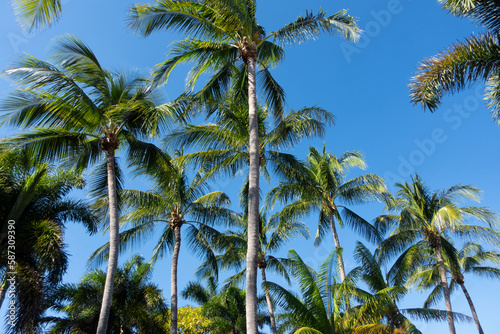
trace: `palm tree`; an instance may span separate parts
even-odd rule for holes
[[[341,250],[341,247],[336,226],[336,222],[341,226],[347,224],[371,241],[380,241],[379,233],[371,224],[351,210],[345,205],[359,204],[384,198],[387,192],[384,181],[375,174],[366,174],[347,180],[347,172],[354,166],[365,170],[366,164],[360,152],[346,152],[338,158],[334,155],[327,153],[324,145],[321,153],[311,146],[309,150],[308,161],[305,173],[298,173],[293,169],[289,175],[289,179],[281,182],[268,193],[267,200],[273,205],[277,200],[284,204],[291,200],[295,201],[284,207],[281,214],[286,217],[302,217],[318,209],[320,213],[318,227],[315,239],[315,246],[321,242],[327,230],[331,229],[336,249]],[[338,251],[338,257],[341,282],[345,279],[346,275],[341,251]]]
[[[161,291],[156,285],[151,282],[152,265],[144,262],[144,258],[135,255],[122,268],[118,268],[115,277],[115,287],[113,293],[113,301],[110,313],[108,333],[169,333],[164,327],[168,312],[167,306]],[[43,320],[52,325],[48,333],[95,333],[99,319],[100,304],[107,274],[99,269],[86,274],[78,285],[72,284],[64,284],[59,287],[54,294],[51,310],[66,314],[66,317],[48,317]]]
[[[20,333],[34,333],[43,310],[45,301],[53,286],[59,283],[68,266],[68,255],[65,250],[64,237],[65,222],[72,221],[84,224],[90,233],[96,232],[97,220],[90,208],[84,201],[71,199],[68,195],[73,189],[81,189],[85,184],[79,172],[56,169],[46,163],[36,164],[27,152],[3,147],[0,152],[0,227],[1,231],[0,244],[0,271],[2,278],[0,306],[4,299],[7,288],[7,278],[14,278],[16,289],[15,299],[17,310],[17,318],[14,326],[9,326],[9,331]],[[16,272],[15,277],[9,273]]]
[[[246,297],[247,301],[247,329],[249,334],[257,333],[256,311],[258,246],[259,198],[259,148],[257,94],[257,66],[260,70],[259,74],[263,93],[272,108],[277,119],[281,118],[284,97],[282,89],[270,75],[269,68],[283,59],[283,50],[281,46],[305,41],[317,37],[320,33],[339,34],[348,39],[356,39],[358,30],[354,19],[344,10],[330,16],[320,10],[318,14],[308,13],[280,29],[269,34],[256,22],[256,1],[242,0],[228,0],[224,1],[208,0],[201,1],[195,0],[182,1],[162,0],[154,4],[136,4],[130,11],[130,28],[144,35],[148,35],[156,30],[167,29],[175,29],[185,32],[190,38],[174,44],[171,58],[159,66],[155,81],[164,82],[174,67],[179,63],[192,61],[196,64],[189,82],[193,86],[202,72],[209,71],[215,74],[202,89],[199,95],[203,97],[221,97],[220,92],[232,84],[237,95],[248,97],[249,161],[249,236],[248,240]]]
[[[389,275],[383,275],[381,265],[377,260],[376,254],[372,254],[362,243],[357,242],[354,256],[360,265],[359,269],[362,274],[361,278],[368,287],[370,292],[357,289],[356,294],[357,299],[363,302],[353,310],[355,321],[359,324],[356,328],[356,333],[421,333],[411,321],[406,316],[426,321],[437,320],[446,321],[448,312],[434,309],[422,308],[401,309],[398,305],[408,291],[403,285],[394,285],[395,283],[390,275],[393,270],[389,270]],[[469,318],[461,314],[453,313],[454,317],[461,320],[466,320]]]
[[[264,285],[270,292],[277,304],[281,306],[286,311],[277,317],[281,327],[292,333],[336,334],[343,333],[350,333],[349,328],[344,327],[342,312],[344,306],[338,297],[340,290],[344,292],[351,292],[352,277],[348,275],[342,284],[336,283],[338,279],[337,266],[334,260],[336,251],[334,250],[321,266],[318,274],[304,262],[294,250],[290,250],[289,254],[292,270],[292,274],[298,283],[301,297],[297,295],[292,291],[272,282],[268,282]]]
[[[155,183],[155,188],[150,191],[126,190],[122,192],[124,203],[134,210],[123,217],[124,221],[130,222],[133,226],[120,234],[120,241],[124,250],[128,246],[145,239],[154,230],[158,223],[165,223],[160,226],[163,230],[154,250],[152,258],[153,262],[164,255],[167,249],[172,250],[171,279],[171,312],[170,333],[177,333],[177,308],[178,292],[177,283],[178,277],[177,273],[181,242],[181,228],[186,225],[188,242],[193,249],[199,254],[209,257],[213,256],[213,251],[220,239],[220,233],[210,226],[216,223],[229,224],[233,219],[233,212],[226,207],[231,204],[228,196],[224,192],[217,191],[206,193],[208,185],[199,171],[189,183],[188,171],[183,164],[178,165],[172,164],[167,159],[158,159],[155,164],[137,166],[137,172],[150,178]],[[101,262],[109,250],[109,243],[96,250],[92,256]]]
[[[454,291],[459,286],[460,286],[469,304],[473,318],[480,334],[484,333],[481,326],[473,303],[468,291],[465,286],[465,274],[474,274],[488,278],[500,278],[500,268],[487,265],[493,263],[497,265],[500,264],[500,254],[496,251],[486,251],[478,242],[467,242],[460,250],[456,252],[457,258],[452,261],[446,260],[445,264],[447,272],[452,275],[449,287],[450,292]],[[429,256],[428,264],[420,266],[412,273],[408,282],[409,285],[416,285],[419,291],[433,289],[425,302],[424,307],[427,307],[439,301],[442,297],[442,285],[440,284],[439,267],[435,258],[430,251]]]
[[[415,104],[421,104],[424,109],[428,109],[432,112],[436,110],[441,103],[443,95],[457,92],[478,81],[486,83],[486,98],[488,105],[492,110],[495,121],[500,122],[500,79],[498,75],[500,68],[499,55],[500,57],[498,34],[500,30],[500,18],[495,14],[500,8],[498,1],[492,0],[447,0],[442,2],[444,8],[456,16],[469,18],[486,28],[486,32],[468,37],[465,41],[456,43],[444,51],[431,58],[425,60],[418,66],[416,75],[411,78],[410,85],[411,101]]]
[[[477,238],[497,244],[500,239],[500,234],[491,228],[495,223],[497,219],[496,215],[487,208],[471,206],[467,207],[458,207],[456,203],[461,199],[479,200],[479,190],[471,186],[465,185],[456,185],[439,192],[431,192],[416,174],[412,179],[412,183],[396,184],[398,188],[397,197],[390,202],[387,207],[390,210],[395,210],[399,213],[383,215],[377,218],[377,227],[384,233],[388,227],[395,226],[395,230],[379,245],[378,249],[380,258],[387,259],[401,252],[399,270],[408,273],[412,267],[419,264],[424,254],[423,249],[430,247],[438,260],[440,280],[448,314],[448,321],[450,333],[455,334],[455,328],[451,305],[449,288],[446,275],[445,258],[451,259],[456,258],[453,247],[448,238],[452,235],[462,238]],[[476,219],[485,223],[490,227],[480,226],[466,223],[468,219]]]
[[[141,140],[149,137],[157,136],[171,118],[168,106],[156,107],[154,89],[148,82],[135,75],[113,73],[103,68],[90,48],[77,38],[70,36],[65,36],[59,39],[53,54],[56,66],[29,56],[22,58],[15,67],[4,72],[19,85],[20,89],[12,93],[2,106],[4,122],[16,126],[35,128],[19,136],[13,141],[26,148],[29,152],[40,159],[53,159],[65,156],[79,168],[85,168],[97,162],[101,157],[101,152],[105,154],[106,160],[108,201],[109,206],[110,254],[108,264],[106,285],[104,291],[98,334],[105,334],[111,301],[114,275],[116,270],[118,255],[118,233],[119,235],[115,152],[120,147],[127,147],[127,158],[147,164],[158,152],[155,146]]]
[[[304,223],[286,219],[279,219],[279,213],[268,219],[266,212],[261,210],[259,231],[260,235],[258,263],[258,267],[261,272],[263,287],[267,281],[266,271],[270,270],[284,277],[286,281],[290,284],[290,279],[287,270],[288,259],[275,257],[273,253],[277,252],[283,245],[299,235],[308,238],[310,232]],[[214,272],[214,268],[219,268],[226,269],[230,268],[240,270],[245,259],[247,244],[248,222],[247,217],[242,216],[237,224],[238,228],[226,233],[228,248],[221,254],[217,256],[217,264],[215,265],[209,262],[203,264],[198,271],[205,277],[216,277],[218,272]],[[277,334],[277,329],[275,320],[273,303],[269,292],[264,286],[264,291],[270,317],[270,323],[273,334]],[[244,269],[226,280],[226,286],[236,286],[240,284],[245,277],[246,270]]]

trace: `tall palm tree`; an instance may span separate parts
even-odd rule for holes
[[[429,246],[438,260],[440,280],[448,314],[448,321],[450,333],[455,334],[455,328],[451,305],[449,288],[446,275],[445,258],[452,259],[456,258],[453,247],[449,240],[450,235],[454,235],[460,238],[477,238],[497,244],[500,240],[500,234],[492,229],[498,217],[488,208],[471,206],[463,207],[457,206],[457,201],[463,199],[479,200],[479,190],[471,186],[463,185],[455,185],[443,191],[431,192],[424,184],[417,174],[412,179],[412,183],[395,184],[398,188],[397,197],[390,202],[387,207],[390,210],[396,210],[395,214],[382,215],[376,219],[378,228],[384,232],[390,227],[396,227],[387,238],[377,248],[382,259],[387,259],[403,251],[401,258],[400,271],[409,272],[410,268],[421,261],[421,257],[426,253],[421,250]],[[487,227],[467,223],[469,219],[476,219],[488,225]]]
[[[410,89],[411,101],[415,104],[421,104],[424,109],[428,109],[432,112],[438,108],[444,95],[462,90],[475,82],[485,82],[486,99],[496,122],[500,122],[500,78],[498,74],[500,69],[500,52],[498,34],[500,30],[500,18],[496,14],[500,8],[500,3],[495,0],[442,0],[443,7],[456,16],[469,18],[487,29],[484,33],[471,35],[462,42],[458,42],[442,52],[431,58],[426,59],[418,66],[416,75],[410,80]]]
[[[366,165],[362,155],[358,152],[347,152],[338,157],[334,155],[327,153],[324,145],[321,152],[312,147],[309,148],[309,152],[305,173],[298,173],[293,169],[289,175],[289,179],[281,182],[269,192],[267,199],[272,205],[277,201],[285,204],[290,200],[294,201],[284,207],[281,214],[286,217],[302,217],[317,209],[320,213],[315,242],[316,246],[322,241],[327,230],[331,229],[336,249],[341,250],[336,224],[342,226],[346,224],[371,241],[380,241],[379,232],[368,222],[350,209],[346,205],[359,204],[382,199],[388,194],[383,179],[373,174],[366,174],[351,179],[347,179],[347,172],[354,167],[365,169]],[[338,252],[339,268],[342,282],[346,276],[343,260],[342,253]]]
[[[479,321],[477,313],[469,293],[465,286],[465,274],[474,274],[488,278],[500,278],[500,269],[497,267],[492,267],[491,264],[500,265],[500,254],[496,251],[486,251],[482,245],[476,242],[467,242],[460,250],[456,252],[457,258],[452,261],[446,259],[445,264],[447,272],[451,275],[451,280],[449,285],[450,293],[460,286],[469,304],[473,318],[480,334],[484,333]],[[408,281],[408,285],[417,285],[418,291],[433,289],[425,302],[424,307],[437,303],[442,297],[442,285],[440,284],[439,267],[433,253],[430,253],[428,264],[420,266],[413,272]]]
[[[161,291],[151,280],[152,270],[152,265],[144,262],[143,258],[136,255],[131,258],[122,268],[118,268],[115,277],[115,288],[113,292],[113,301],[109,320],[108,333],[165,333],[169,332],[164,328],[164,323],[167,319],[168,309]],[[86,274],[78,285],[74,284],[63,284],[54,292],[51,309],[55,311],[66,315],[63,317],[52,316],[44,318],[44,322],[50,324],[49,333],[94,333],[99,319],[99,314],[101,299],[107,274],[99,269]]]
[[[263,287],[267,281],[267,277],[266,273],[270,270],[284,277],[286,281],[290,284],[290,279],[287,270],[288,259],[276,257],[272,254],[276,252],[286,243],[298,236],[309,237],[309,231],[305,224],[294,220],[284,219],[279,219],[279,215],[268,218],[266,212],[261,210],[259,231],[260,235],[258,263],[258,267],[261,272]],[[198,271],[205,277],[213,277],[218,275],[213,270],[214,267],[224,269],[230,268],[239,270],[244,263],[245,259],[247,244],[248,222],[247,217],[242,216],[237,225],[237,228],[224,234],[228,239],[228,248],[221,254],[217,256],[217,265],[213,266],[210,262],[203,264]],[[274,308],[269,291],[264,286],[264,291],[270,317],[270,323],[273,334],[277,334],[277,330],[274,313]],[[226,286],[236,286],[240,284],[245,277],[246,271],[247,270],[243,269],[226,280]]]
[[[113,279],[116,270],[118,255],[118,233],[119,235],[115,153],[119,147],[127,147],[127,158],[147,164],[158,151],[155,146],[142,140],[159,134],[170,119],[169,107],[156,107],[154,88],[148,82],[135,75],[114,73],[103,68],[90,48],[77,38],[68,35],[59,39],[53,53],[54,65],[26,55],[14,67],[3,72],[21,87],[12,93],[1,106],[2,117],[7,124],[34,129],[19,135],[14,141],[40,159],[52,159],[66,156],[79,168],[84,168],[92,165],[100,159],[103,152],[106,159],[108,201],[109,205],[110,254],[108,264],[106,285],[104,291],[98,334],[105,334],[112,297]]]
[[[202,72],[210,71],[214,74],[205,87],[201,88],[200,97],[221,97],[220,92],[232,84],[237,94],[248,98],[249,118],[248,126],[250,138],[249,143],[249,194],[248,198],[249,218],[249,236],[248,240],[246,297],[247,301],[247,329],[249,334],[257,333],[256,311],[258,246],[259,196],[259,148],[257,94],[257,66],[262,84],[262,90],[266,100],[272,107],[277,119],[281,118],[284,97],[282,89],[270,75],[269,67],[280,62],[283,58],[282,45],[304,42],[317,36],[322,33],[341,35],[348,39],[356,39],[358,30],[354,19],[344,10],[329,16],[321,10],[318,14],[308,13],[278,30],[266,35],[264,28],[258,25],[256,17],[256,1],[248,0],[206,0],[202,1],[194,0],[182,1],[162,0],[154,4],[137,4],[130,10],[130,28],[144,35],[148,35],[156,30],[173,29],[185,32],[190,38],[173,44],[173,57],[159,66],[156,76],[157,83],[165,81],[173,68],[179,63],[192,61],[196,64],[189,81],[192,87]]]
[[[90,208],[84,201],[71,199],[68,195],[73,189],[81,189],[84,185],[83,179],[79,173],[57,169],[46,163],[37,164],[25,151],[2,147],[0,153],[0,270],[2,281],[0,307],[4,299],[7,288],[6,278],[15,278],[16,290],[15,299],[17,310],[17,318],[14,325],[9,327],[9,332],[26,333],[36,333],[37,322],[42,314],[45,301],[53,286],[59,283],[68,266],[68,255],[65,250],[64,235],[65,223],[72,221],[84,224],[91,234],[97,230],[97,220]],[[15,277],[7,272],[16,272]],[[14,236],[14,240],[7,236]]]
[[[233,219],[233,212],[226,207],[231,204],[228,196],[224,192],[216,191],[207,193],[208,185],[204,179],[202,173],[198,172],[190,182],[188,178],[188,169],[183,165],[172,164],[166,159],[158,159],[155,164],[137,166],[137,172],[150,178],[156,184],[152,191],[124,190],[122,194],[124,202],[132,211],[123,217],[124,221],[130,222],[133,227],[120,233],[120,241],[124,250],[128,246],[145,239],[161,222],[162,233],[154,249],[152,260],[154,262],[160,257],[164,256],[167,249],[172,250],[171,279],[171,312],[170,333],[177,333],[178,263],[181,245],[181,228],[186,225],[188,242],[195,252],[206,257],[211,257],[220,239],[220,233],[211,226],[217,223],[229,224]],[[92,256],[101,262],[110,249],[108,243],[96,251]]]

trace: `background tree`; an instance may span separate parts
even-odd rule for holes
[[[479,321],[477,313],[468,291],[465,286],[465,274],[473,274],[488,278],[500,278],[500,269],[497,267],[500,263],[500,254],[496,251],[486,251],[479,243],[470,241],[464,244],[462,248],[456,252],[457,258],[452,261],[445,259],[445,264],[447,272],[451,275],[451,280],[449,285],[450,293],[460,286],[467,300],[479,333],[484,333]],[[439,266],[431,251],[429,257],[428,264],[424,264],[418,267],[411,275],[408,282],[409,286],[416,285],[418,290],[423,291],[431,289],[432,290],[425,302],[423,307],[427,307],[440,301],[443,297],[442,286],[440,283]],[[493,264],[497,266],[490,266]]]
[[[135,333],[139,334],[156,333],[168,333],[168,330],[163,327],[168,318],[168,309],[161,291],[155,284],[151,283],[152,265],[144,262],[143,258],[139,256],[134,256],[121,268],[116,271],[112,306],[110,312],[108,333]],[[106,279],[106,273],[100,270],[96,270],[85,275],[79,284],[62,284],[54,294],[51,309],[65,314],[65,317],[48,317],[43,320],[51,325],[49,333],[95,333],[99,319],[101,299]]]
[[[97,230],[97,221],[86,201],[72,199],[68,195],[74,189],[80,189],[85,185],[80,173],[57,169],[47,163],[36,164],[27,152],[10,148],[4,145],[0,150],[0,227],[1,231],[0,242],[0,271],[2,275],[2,286],[0,299],[3,303],[8,285],[6,281],[8,272],[16,272],[15,281],[16,291],[15,298],[17,319],[14,326],[9,326],[8,332],[21,333],[36,333],[38,324],[53,286],[60,282],[68,266],[68,255],[65,249],[64,236],[65,224],[71,221],[84,224],[90,234]],[[13,245],[8,235],[9,230],[14,231],[15,241]],[[13,225],[13,230],[7,226]]]
[[[173,116],[168,106],[156,107],[155,92],[150,84],[136,75],[113,73],[103,68],[90,48],[77,38],[67,35],[58,40],[53,52],[53,58],[58,67],[30,56],[23,57],[14,67],[4,72],[9,78],[13,79],[20,89],[11,93],[2,105],[3,118],[5,123],[16,126],[34,128],[30,131],[19,135],[13,141],[22,147],[26,147],[29,153],[41,160],[65,157],[79,168],[85,168],[95,164],[105,153],[107,178],[106,187],[108,194],[109,214],[110,250],[107,273],[108,277],[103,296],[101,317],[98,334],[105,334],[112,295],[114,273],[117,267],[119,226],[118,221],[119,209],[117,199],[116,161],[115,156],[118,147],[128,147],[127,158],[147,165],[158,152],[155,146],[141,140],[157,136]]]
[[[293,220],[285,219],[280,219],[279,214],[272,217],[268,218],[265,211],[261,211],[259,232],[260,234],[258,267],[261,272],[262,281],[269,314],[271,329],[274,334],[276,334],[277,330],[274,313],[274,305],[269,292],[265,286],[267,280],[267,276],[266,272],[271,271],[280,275],[290,284],[291,282],[287,270],[288,258],[280,258],[273,255],[286,243],[299,236],[309,238],[309,231],[304,223]],[[232,230],[224,234],[228,238],[227,247],[224,252],[216,257],[217,263],[215,264],[208,262],[204,263],[198,271],[204,277],[217,277],[215,270],[222,269],[233,269],[240,270],[245,263],[245,259],[247,243],[247,219],[243,215]],[[234,275],[226,279],[226,288],[229,286],[239,286],[245,278],[246,270],[244,269]]]
[[[350,168],[357,167],[363,169],[367,167],[361,154],[357,152],[346,152],[338,158],[334,155],[327,153],[324,145],[321,152],[312,147],[309,148],[309,153],[305,172],[301,173],[296,170],[289,170],[288,175],[288,180],[281,181],[275,188],[270,191],[267,197],[269,202],[273,204],[278,201],[286,205],[281,212],[282,217],[290,217],[301,218],[316,210],[320,213],[315,241],[315,245],[319,245],[328,229],[331,230],[338,256],[340,274],[342,282],[346,276],[338,233],[336,227],[336,222],[342,227],[345,223],[370,241],[380,241],[380,236],[377,230],[368,222],[346,206],[348,205],[359,204],[382,199],[388,194],[383,179],[373,174],[366,174],[347,180],[347,173]],[[293,201],[289,205],[287,201]]]
[[[421,251],[424,247],[430,247],[438,260],[440,278],[448,314],[448,321],[450,333],[455,334],[455,328],[445,267],[445,256],[449,259],[456,259],[454,248],[448,238],[452,235],[462,238],[483,240],[497,244],[500,239],[500,234],[492,229],[497,220],[496,215],[487,208],[474,206],[462,207],[457,206],[457,202],[462,199],[479,200],[479,190],[471,186],[463,185],[455,185],[443,191],[432,192],[425,186],[417,174],[412,179],[412,183],[395,184],[399,188],[396,198],[388,204],[388,209],[396,211],[396,214],[383,215],[377,218],[377,225],[384,233],[388,227],[395,226],[389,237],[378,246],[379,256],[383,259],[387,259],[399,253],[404,252],[401,256],[399,271],[410,272],[409,268],[420,261],[420,257],[426,253]],[[475,219],[483,222],[490,227],[486,227],[467,223],[469,219]]]
[[[259,200],[259,168],[260,164],[259,149],[257,93],[257,66],[261,78],[263,95],[271,107],[277,120],[281,119],[284,99],[283,90],[270,75],[269,67],[278,63],[283,57],[282,45],[293,44],[315,38],[321,33],[343,36],[347,39],[356,39],[358,31],[354,19],[344,10],[329,16],[321,10],[318,14],[308,13],[278,30],[266,35],[264,28],[258,25],[256,15],[256,1],[239,0],[219,1],[213,0],[191,1],[159,1],[155,4],[137,4],[130,10],[130,28],[146,36],[156,30],[167,29],[179,30],[192,37],[173,44],[173,56],[159,66],[155,78],[156,82],[164,82],[174,67],[181,62],[195,61],[195,67],[188,82],[193,86],[202,72],[210,71],[215,74],[200,91],[200,96],[223,97],[220,93],[231,84],[238,95],[248,97],[249,161],[249,194],[248,198],[249,222],[246,295],[247,299],[247,330],[249,334],[257,334],[256,312],[258,244]]]

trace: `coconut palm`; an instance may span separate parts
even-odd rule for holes
[[[403,252],[399,259],[399,271],[408,273],[413,266],[420,264],[426,247],[430,247],[437,259],[439,267],[439,274],[447,311],[450,334],[455,334],[455,328],[448,284],[446,275],[445,258],[456,259],[455,249],[449,240],[450,236],[454,235],[462,239],[473,238],[480,239],[497,244],[500,239],[500,234],[492,229],[497,219],[496,215],[487,208],[474,206],[460,207],[456,204],[458,200],[465,199],[479,200],[479,190],[471,186],[465,185],[455,185],[443,191],[431,192],[424,184],[417,174],[412,179],[412,183],[395,184],[398,188],[397,197],[390,202],[387,207],[390,210],[396,210],[395,214],[382,215],[376,219],[378,228],[384,232],[390,227],[395,227],[390,236],[381,243],[378,248],[380,258],[386,260],[399,253]],[[488,225],[487,227],[467,223],[473,218]]]
[[[143,258],[136,255],[131,258],[122,268],[118,268],[115,277],[115,287],[113,293],[113,301],[110,313],[108,333],[167,333],[164,324],[168,316],[168,309],[161,291],[156,285],[151,282],[152,265],[144,262]],[[106,273],[100,270],[95,270],[85,275],[79,284],[64,284],[59,287],[54,294],[51,310],[65,314],[64,317],[48,317],[43,320],[50,325],[49,333],[94,333],[99,319],[100,304],[106,278]]]
[[[469,293],[465,286],[465,274],[474,274],[488,278],[500,278],[500,269],[497,267],[492,267],[491,264],[500,264],[500,254],[496,251],[486,251],[483,246],[476,242],[471,241],[464,244],[462,248],[456,252],[458,258],[453,261],[446,259],[445,264],[447,272],[451,275],[451,280],[449,286],[450,294],[460,286],[468,302],[479,333],[484,334],[477,313]],[[422,291],[432,289],[431,293],[425,302],[424,307],[437,303],[442,299],[442,285],[440,284],[439,267],[433,253],[429,251],[429,263],[418,267],[411,275],[408,282],[409,285],[416,285],[418,290]]]
[[[297,295],[292,291],[272,282],[266,282],[266,287],[277,304],[281,306],[285,312],[277,315],[277,320],[280,325],[280,329],[293,333],[318,333],[329,334],[350,333],[353,328],[345,319],[346,306],[338,296],[352,292],[354,280],[358,274],[354,272],[349,273],[341,284],[338,283],[338,263],[335,259],[337,250],[332,252],[321,266],[318,274],[304,262],[294,250],[289,250],[289,258],[292,269],[292,274],[298,283],[301,296]]]
[[[79,168],[89,167],[97,162],[104,152],[106,160],[108,201],[109,207],[110,254],[107,273],[108,277],[104,292],[98,334],[105,334],[111,301],[114,275],[116,269],[118,256],[118,236],[119,232],[115,153],[120,148],[127,147],[127,158],[147,164],[158,152],[155,146],[142,140],[157,135],[171,118],[166,106],[156,107],[155,91],[151,85],[136,74],[114,73],[103,68],[90,48],[77,38],[70,36],[64,36],[58,40],[53,53],[54,65],[26,55],[14,67],[3,72],[21,88],[11,94],[2,105],[1,109],[4,122],[10,125],[33,128],[33,130],[19,135],[14,141],[40,159],[53,159],[65,156]]]
[[[65,250],[64,237],[65,224],[70,221],[82,223],[90,233],[96,232],[97,220],[90,208],[84,201],[71,199],[68,195],[73,189],[81,189],[85,184],[79,172],[56,169],[46,163],[36,164],[26,151],[14,150],[10,148],[1,148],[0,155],[0,226],[1,231],[0,244],[0,272],[2,276],[2,285],[0,306],[4,299],[7,288],[6,278],[14,278],[16,290],[15,299],[17,319],[9,326],[9,332],[22,333],[36,333],[37,322],[42,314],[47,296],[51,292],[51,287],[59,283],[68,266],[68,255]]]
[[[204,179],[202,173],[198,172],[190,182],[188,178],[188,170],[185,165],[171,164],[167,159],[158,159],[153,165],[138,165],[137,172],[150,178],[156,186],[150,191],[126,190],[122,191],[123,201],[132,211],[123,217],[124,221],[130,222],[133,226],[120,234],[120,242],[124,249],[146,238],[158,227],[163,230],[154,249],[152,261],[155,262],[166,253],[167,249],[172,252],[171,277],[171,314],[170,331],[174,334],[177,330],[177,302],[178,298],[177,287],[178,277],[177,273],[181,242],[181,227],[186,226],[186,236],[191,247],[197,253],[206,257],[211,257],[220,239],[220,233],[210,226],[217,223],[229,224],[233,219],[233,212],[226,207],[231,204],[228,196],[224,192],[216,191],[207,193],[208,185]],[[109,243],[97,250],[93,255],[98,261],[102,261],[109,250]]]
[[[281,119],[284,96],[282,89],[270,75],[269,68],[284,59],[282,45],[304,42],[317,36],[322,33],[341,35],[349,39],[356,39],[358,30],[354,19],[344,10],[329,16],[321,10],[318,14],[308,13],[280,29],[269,34],[256,22],[256,1],[242,0],[232,0],[220,1],[210,0],[200,1],[196,0],[182,1],[162,0],[154,4],[137,4],[130,11],[130,28],[144,35],[150,35],[154,30],[175,29],[186,33],[190,38],[173,44],[172,57],[159,66],[155,77],[157,82],[164,82],[177,64],[194,61],[195,67],[189,80],[190,86],[194,85],[202,72],[210,71],[215,74],[201,90],[199,95],[205,100],[209,97],[221,97],[221,91],[232,85],[237,95],[248,97],[249,160],[249,244],[247,258],[247,285],[246,285],[248,333],[257,333],[256,311],[258,246],[259,196],[259,148],[257,94],[257,79],[261,80],[261,90],[266,100],[272,108],[277,119]],[[260,72],[257,76],[257,66]]]
[[[371,241],[380,241],[380,236],[378,232],[372,225],[349,208],[347,206],[383,199],[387,194],[385,183],[381,178],[373,174],[366,174],[351,179],[347,179],[347,172],[354,167],[365,169],[366,165],[362,155],[358,152],[347,152],[338,157],[334,155],[327,153],[324,144],[322,152],[310,146],[306,169],[304,173],[299,173],[293,169],[289,175],[289,179],[281,182],[268,193],[267,200],[272,204],[278,201],[285,205],[290,199],[294,201],[284,207],[281,214],[286,217],[302,217],[316,210],[320,212],[317,232],[315,239],[315,245],[319,245],[329,228],[332,233],[336,249],[341,249],[336,223],[342,226],[346,224]],[[341,251],[338,254],[339,267],[342,282],[346,275]]]
[[[492,111],[495,121],[500,122],[500,79],[498,75],[500,68],[499,58],[500,54],[498,35],[500,31],[500,18],[495,14],[500,8],[500,4],[494,0],[447,0],[442,2],[444,8],[456,16],[469,18],[486,28],[486,32],[472,35],[462,42],[458,42],[432,58],[426,59],[418,66],[416,75],[410,81],[410,91],[411,99],[414,104],[421,104],[424,109],[428,109],[433,112],[438,108],[444,95],[462,90],[476,82],[482,82],[486,83],[485,96]]]
[[[394,284],[390,274],[394,270],[389,270],[389,275],[384,275],[376,254],[372,254],[362,243],[357,242],[354,255],[355,258],[360,265],[359,268],[362,274],[361,278],[369,289],[369,292],[357,289],[355,294],[358,300],[362,301],[360,305],[349,312],[354,314],[353,318],[356,325],[356,333],[421,333],[408,317],[425,321],[437,320],[440,321],[446,321],[448,312],[439,310],[426,308],[420,308],[402,309],[397,305],[409,291],[403,286]],[[453,316],[457,319],[467,321],[469,318],[461,314],[454,313]]]
[[[267,276],[266,272],[271,271],[276,273],[283,277],[290,284],[290,279],[287,270],[288,259],[276,257],[272,254],[276,252],[286,243],[298,236],[309,237],[309,231],[305,224],[297,221],[285,219],[279,219],[279,215],[268,218],[265,211],[261,211],[259,231],[260,235],[258,263],[258,267],[261,272],[262,281],[264,286],[267,280]],[[228,248],[221,254],[217,256],[217,264],[215,265],[209,262],[203,264],[198,271],[205,277],[216,277],[217,273],[213,269],[233,269],[240,270],[245,260],[247,241],[247,235],[248,231],[247,226],[248,221],[245,216],[242,216],[235,228],[225,234],[228,239]],[[264,287],[264,291],[270,317],[270,323],[272,332],[276,334],[277,330],[274,313],[274,307],[268,290]],[[245,277],[246,270],[244,269],[226,280],[226,286],[235,286],[239,285]]]

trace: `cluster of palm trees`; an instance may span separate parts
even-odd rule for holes
[[[447,320],[451,333],[455,333],[455,321],[470,318],[453,312],[449,294],[460,285],[467,298],[478,329],[482,334],[479,318],[464,284],[464,273],[472,272],[498,278],[500,255],[477,243],[478,238],[494,247],[500,244],[496,215],[485,207],[457,207],[458,199],[478,200],[478,189],[460,184],[440,192],[431,192],[416,174],[409,183],[397,184],[398,192],[392,196],[381,178],[370,173],[348,179],[350,168],[367,168],[361,153],[348,151],[339,157],[311,147],[305,162],[286,151],[303,139],[323,135],[335,117],[318,106],[285,112],[285,93],[270,71],[284,59],[284,46],[307,41],[324,33],[355,40],[360,32],[353,17],[343,10],[331,15],[308,12],[277,31],[267,33],[257,22],[255,1],[245,0],[161,1],[151,4],[138,4],[130,7],[128,27],[145,37],[158,30],[177,30],[188,38],[172,43],[168,59],[158,65],[149,79],[135,73],[114,72],[102,67],[94,53],[84,42],[70,35],[58,38],[50,63],[27,55],[3,73],[18,86],[0,105],[3,123],[23,130],[18,135],[2,142],[2,197],[3,233],[9,220],[19,221],[19,233],[26,233],[27,244],[16,254],[21,289],[18,295],[19,316],[11,333],[34,333],[47,323],[53,333],[87,332],[106,333],[179,331],[177,274],[181,243],[186,238],[191,249],[204,260],[197,273],[208,280],[218,279],[219,270],[237,269],[217,295],[215,282],[211,294],[194,295],[195,290],[184,291],[184,296],[199,301],[212,333],[258,333],[260,325],[268,323],[274,333],[304,331],[308,333],[420,333],[409,319]],[[492,106],[496,100],[494,56],[490,57],[491,66],[479,65],[466,50],[451,53],[424,63],[412,82],[412,100],[434,110],[443,92],[452,91],[477,78],[489,78]],[[58,287],[67,264],[62,235],[65,221],[82,221],[92,233],[100,226],[109,229],[110,241],[94,252],[93,260],[108,263],[106,272],[92,272],[77,286],[62,285]],[[118,252],[132,248],[155,232],[160,227],[158,242],[153,250],[152,264],[168,252],[172,253],[170,311],[157,288],[145,283],[152,267],[136,257],[118,271]],[[319,213],[314,245],[319,245],[331,230],[335,248],[317,273],[306,264],[295,251],[290,251],[288,258],[275,257],[275,252],[296,236],[308,237],[310,232],[302,219]],[[496,21],[487,16],[495,1],[444,1],[449,11],[478,20],[490,29],[489,42],[469,41],[480,48],[489,45],[490,49],[472,54],[478,57],[496,51]],[[53,22],[62,8],[58,0],[22,1],[14,1],[22,25],[30,29]],[[172,102],[161,101],[158,92],[176,66],[183,63],[193,63],[186,92]],[[360,242],[354,254],[360,266],[347,273],[337,227],[346,225],[377,247],[373,253]],[[240,193],[241,212],[234,211],[228,194],[210,189],[211,179],[238,175],[247,170]],[[412,286],[432,290],[424,308],[400,309],[397,305]],[[154,188],[147,191],[125,189],[123,172],[117,156],[123,157],[132,173],[148,178]],[[373,224],[353,211],[352,206],[375,201],[384,202],[389,213],[376,218]],[[71,200],[66,196],[71,189],[84,187],[82,172],[90,171],[89,191],[93,200],[92,208],[86,203]],[[269,268],[289,282],[296,279],[301,296],[267,279]],[[1,291],[5,296],[7,264],[5,240],[1,239],[3,283]],[[273,187],[261,203],[260,175]],[[67,314],[64,318],[44,317],[49,308]],[[446,311],[428,308],[442,298],[446,301]],[[211,75],[199,90],[194,88],[203,72]],[[257,276],[261,270],[263,297],[258,297]],[[192,117],[206,116],[204,124],[191,124]],[[396,259],[385,276],[383,268]],[[88,304],[82,297],[93,296]],[[238,289],[245,280],[245,291]]]

